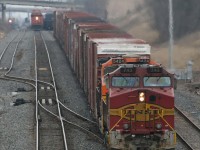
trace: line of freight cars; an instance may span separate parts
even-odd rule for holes
[[[46,30],[52,30],[53,28],[53,15],[54,14],[50,13],[45,14],[44,18],[40,10],[33,10],[31,14],[31,28],[34,30],[40,30],[44,28]]]
[[[143,40],[133,38],[132,36],[120,30],[116,27],[92,15],[86,13],[69,11],[70,12],[60,12],[58,11],[54,13],[54,35],[65,52],[68,59],[84,91],[87,96],[89,105],[92,113],[98,122],[100,130],[104,136],[106,144],[109,148],[134,150],[145,149],[174,149],[176,144],[176,134],[174,128],[174,91],[173,87],[174,83],[174,75],[168,72],[159,64],[151,60],[150,53],[151,46]]]

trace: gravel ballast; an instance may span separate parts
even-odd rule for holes
[[[22,83],[0,79],[0,132],[0,150],[35,150],[35,94],[34,87]],[[64,103],[67,107],[91,120],[93,119],[88,106],[86,97],[78,82],[75,75],[71,69],[63,50],[61,50],[53,36],[52,32],[46,31],[42,31],[43,35],[46,41],[49,50],[58,91],[59,100]],[[22,41],[19,45],[14,62],[14,68],[8,75],[33,79],[35,78],[34,63],[35,56],[33,39],[34,35],[34,31],[27,31]],[[87,134],[79,129],[65,123],[67,137],[69,144],[70,150],[103,150],[107,148],[92,136]],[[193,94],[184,88],[178,88],[175,92],[175,104],[182,110],[192,119],[198,124],[200,124],[200,96]],[[0,41],[0,53],[1,53],[9,41],[16,35],[18,31],[11,31],[5,38]],[[32,102],[17,106],[12,106],[12,103],[18,98],[22,98],[30,102]],[[81,123],[68,112],[64,110],[62,112],[65,116],[78,124]],[[178,142],[177,149],[184,149],[184,146]],[[18,88],[23,88],[27,91],[21,92],[16,92]],[[5,56],[4,61],[10,61],[10,56]],[[95,134],[99,135],[98,130],[91,126],[91,130],[98,132]],[[180,125],[176,122],[176,126]],[[84,124],[84,125],[88,126],[88,124]]]

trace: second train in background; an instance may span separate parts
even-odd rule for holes
[[[43,22],[44,24],[43,17],[43,16],[40,10],[33,10],[31,14],[31,28],[34,30],[41,30],[43,27]]]

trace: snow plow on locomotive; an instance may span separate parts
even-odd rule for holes
[[[72,12],[55,12],[54,15],[55,20],[54,25],[54,35],[64,50],[69,61],[88,99],[92,114],[96,119],[99,125],[99,129],[104,136],[106,145],[110,148],[119,149],[135,150],[148,149],[157,150],[174,149],[176,144],[176,134],[174,128],[174,92],[173,90],[174,78],[173,74],[169,73],[159,64],[151,60],[150,53],[151,46],[142,40],[135,39],[128,34],[92,15],[85,13],[70,11]]]

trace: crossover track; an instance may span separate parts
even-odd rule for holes
[[[179,123],[176,129],[178,137],[187,147],[188,148],[192,150],[198,150],[199,146],[200,134],[200,128],[187,117],[179,108],[175,107],[175,117],[177,122]]]
[[[1,73],[0,79],[9,81],[13,81],[22,83],[27,84],[31,86],[35,89],[36,93],[36,150],[45,149],[63,149],[69,149],[67,145],[64,127],[63,122],[68,126],[74,127],[84,132],[90,136],[94,137],[95,141],[103,143],[103,140],[97,135],[95,131],[91,131],[91,127],[93,128],[97,127],[97,123],[73,111],[67,107],[58,100],[57,90],[55,84],[51,63],[47,47],[45,42],[40,32],[36,32],[34,37],[35,49],[35,79],[32,79],[10,75],[9,74],[12,70],[14,66],[15,61],[15,56],[19,45],[26,33],[26,31],[19,31],[14,37],[8,44],[1,54],[0,57],[1,66],[5,66],[3,62],[4,56],[10,55],[10,60],[5,60],[6,65],[7,67]],[[57,108],[62,105],[62,111],[68,111],[64,114],[69,114],[69,112],[80,121],[75,121],[76,123],[69,121],[66,116],[61,116],[60,109]],[[12,46],[12,52],[8,52],[10,51],[11,44]],[[52,128],[49,126],[52,125]]]

